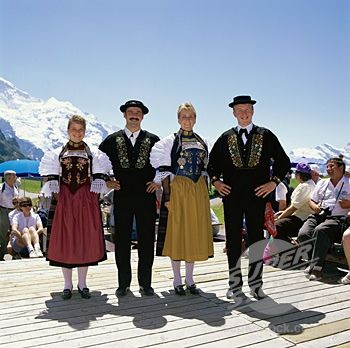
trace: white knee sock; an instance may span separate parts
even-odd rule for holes
[[[86,280],[87,276],[88,268],[87,266],[83,267],[78,267],[78,283],[79,289],[87,288]]]
[[[190,286],[194,284],[193,275],[194,266],[194,262],[187,262],[185,263],[186,271],[186,283],[189,287]]]
[[[181,270],[180,272],[181,261],[177,261],[171,260],[172,270],[173,268],[174,279],[173,283],[174,287],[181,285],[182,285]]]
[[[64,279],[64,289],[72,289],[72,269],[68,268],[65,268],[61,267]]]

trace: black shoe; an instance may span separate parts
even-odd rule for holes
[[[139,292],[144,295],[147,296],[153,296],[154,294],[154,290],[153,288],[149,286],[150,287],[144,287],[140,286]]]
[[[226,298],[229,299],[236,301],[245,301],[248,299],[246,295],[242,292],[242,288],[240,287],[238,288],[229,288],[226,294]]]
[[[64,289],[61,296],[63,300],[67,300],[71,298],[72,296],[72,290],[70,289]]]
[[[78,285],[78,291],[82,298],[87,299],[88,299],[92,296],[91,295],[89,291],[89,288],[84,288],[81,290]]]
[[[180,286],[174,286],[175,294],[181,296],[187,295],[186,294],[186,293],[182,285],[178,285]]]
[[[129,290],[129,287],[118,287],[115,293],[116,296],[118,297],[122,297],[126,295]]]
[[[250,289],[250,295],[254,297],[254,298],[258,300],[263,300],[261,299],[267,298],[267,296],[264,292],[261,287],[257,287],[259,288]]]
[[[196,286],[196,284],[191,284],[193,285],[189,286],[186,283],[186,287],[192,295],[199,295],[200,291],[199,290]]]

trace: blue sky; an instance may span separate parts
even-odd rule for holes
[[[118,107],[129,99],[141,99],[150,109],[150,114],[145,117],[142,127],[163,137],[177,130],[176,110],[179,104],[188,100],[194,104],[198,114],[196,132],[213,141],[225,130],[236,124],[228,105],[234,95],[249,94],[257,101],[253,123],[270,128],[288,151],[298,147],[312,147],[324,143],[343,148],[350,140],[350,1],[346,0],[158,0],[0,0],[0,75],[35,97],[46,99],[52,96],[60,100],[68,100],[84,111],[90,112],[106,123],[124,126],[124,121]]]

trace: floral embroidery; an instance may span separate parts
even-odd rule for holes
[[[181,171],[185,176],[200,175],[201,175],[202,170],[205,168],[207,156],[207,151],[198,149],[192,148],[191,149],[182,151],[180,152],[180,156],[177,162]]]
[[[150,151],[151,143],[150,139],[146,137],[142,140],[142,142],[140,147],[139,156],[136,162],[135,167],[139,169],[144,168],[145,165],[148,160]]]
[[[76,166],[79,171],[81,171],[85,168],[83,167],[89,162],[86,159],[82,158],[78,158]]]
[[[151,145],[151,140],[147,137],[145,137],[142,141],[140,146],[139,155],[137,159],[135,164],[135,168],[141,169],[144,168],[149,158],[149,156]],[[124,136],[117,136],[116,139],[117,148],[117,152],[120,164],[121,167],[125,169],[130,168],[130,164],[128,156],[127,147],[125,141]]]
[[[254,167],[258,165],[261,156],[263,145],[263,135],[261,134],[254,134],[253,137],[252,141],[252,145],[251,149],[248,163],[248,167]]]
[[[228,136],[228,147],[231,157],[233,164],[237,167],[243,167],[243,164],[241,156],[239,150],[237,139],[237,135],[236,134],[232,134]]]
[[[125,140],[123,136],[117,136],[116,139],[117,148],[117,152],[121,167],[124,168],[129,168],[129,162],[126,144],[125,145]]]
[[[61,160],[62,164],[66,167],[66,170],[70,170],[71,169],[73,165],[72,164],[72,159],[70,158],[65,158]]]
[[[260,160],[261,155],[263,146],[263,134],[259,133],[253,135],[251,142],[251,146],[249,154],[248,159],[247,167],[254,167],[258,165]],[[235,166],[240,168],[244,166],[243,161],[239,148],[237,139],[237,135],[235,133],[228,136],[228,147],[231,157],[232,161]]]
[[[70,171],[67,176],[67,183],[70,184],[72,180],[72,175]]]

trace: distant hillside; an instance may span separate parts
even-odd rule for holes
[[[26,158],[20,151],[19,146],[15,139],[9,139],[7,140],[4,135],[0,129],[0,163],[9,160],[19,159],[23,159]]]

